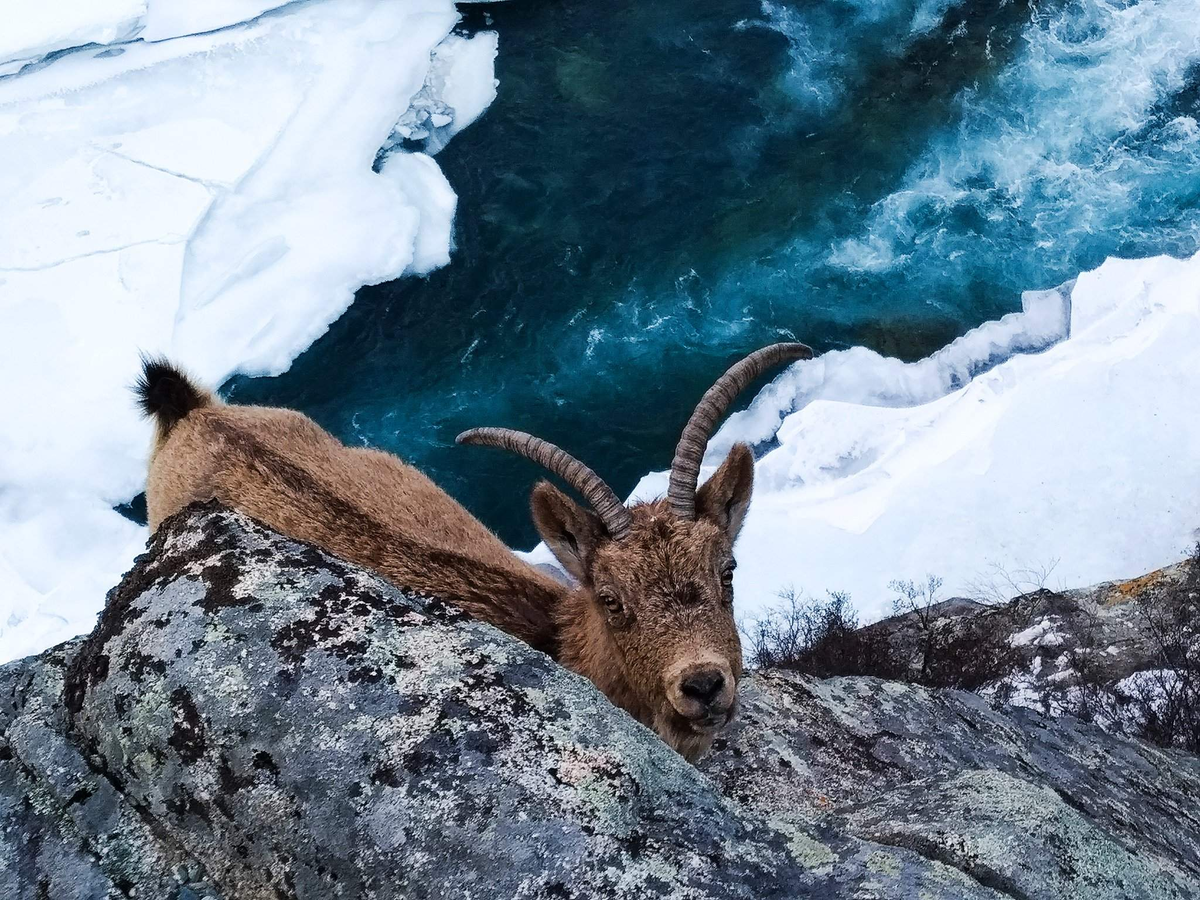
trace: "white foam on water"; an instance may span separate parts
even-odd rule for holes
[[[902,54],[913,40],[937,28],[946,16],[962,0],[849,0],[836,4],[802,4],[761,0],[761,19],[745,19],[735,25],[737,29],[767,28],[784,36],[788,41],[791,64],[781,83],[798,110],[826,111],[846,96],[847,81],[853,81],[867,59],[877,62],[880,57]]]
[[[89,628],[100,605],[144,541],[144,531],[111,510],[141,490],[150,431],[137,414],[128,389],[137,376],[139,351],[168,354],[211,385],[238,371],[261,374],[281,372],[347,308],[358,287],[441,266],[448,261],[455,196],[434,160],[423,154],[392,152],[374,172],[376,155],[417,96],[436,99],[451,120],[440,127],[446,136],[478,116],[494,94],[495,35],[450,36],[458,16],[450,0],[333,0],[285,5],[263,1],[192,4],[152,0],[135,27],[156,40],[71,51],[0,80],[0,379],[0,510],[0,661],[29,653]],[[66,29],[66,6],[55,30],[31,17],[14,55],[34,56],[55,42],[125,40],[125,20],[105,29]],[[95,8],[78,21],[103,24],[117,6]],[[209,33],[174,37],[182,29],[215,29]]]
[[[860,233],[842,240],[827,250],[826,263],[845,272],[941,271],[963,254],[990,254],[1000,277],[1034,250],[1039,264],[1056,271],[1104,234],[1114,247],[1124,241],[1165,247],[1195,246],[1200,230],[1195,216],[1182,214],[1194,201],[1196,180],[1200,173],[1200,130],[1191,116],[1169,113],[1171,96],[1187,87],[1200,60],[1200,17],[1192,0],[1130,3],[1120,0],[1078,0],[1031,15],[1015,58],[990,81],[964,90],[956,100],[957,115],[909,169],[900,186],[877,202]]]

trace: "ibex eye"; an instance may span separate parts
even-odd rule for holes
[[[736,563],[730,563],[722,572],[722,580],[727,584],[731,584],[734,576],[734,570],[736,567]]]
[[[623,607],[620,601],[615,597],[610,594],[601,594],[600,598],[606,609],[609,613],[614,615],[619,614],[623,611]]]

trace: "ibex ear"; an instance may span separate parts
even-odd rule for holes
[[[725,460],[715,473],[697,492],[696,501],[697,516],[713,521],[728,535],[731,542],[735,540],[742,526],[750,503],[753,485],[754,462],[752,450],[745,442],[734,445]]]
[[[555,556],[575,579],[582,582],[586,580],[590,560],[597,543],[605,534],[604,525],[596,514],[580,506],[548,481],[541,481],[534,488],[531,497],[532,518],[539,533]]]

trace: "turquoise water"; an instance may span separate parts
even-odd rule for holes
[[[1200,76],[1193,1],[1042,3],[879,0],[767,3],[736,0],[514,2],[471,8],[463,27],[498,30],[500,95],[489,111],[436,157],[459,196],[453,262],[426,279],[405,279],[359,291],[353,307],[280,378],[231,380],[231,399],[301,408],[345,441],[381,447],[413,460],[517,547],[535,542],[525,500],[537,470],[500,452],[452,446],[458,431],[481,424],[528,428],[578,454],[624,494],[645,472],[665,466],[690,408],[723,366],[745,351],[781,338],[805,340],[820,351],[860,344],[908,360],[924,357],[970,328],[1018,308],[1021,290],[1053,286],[1111,255],[1188,254],[1200,247]]]

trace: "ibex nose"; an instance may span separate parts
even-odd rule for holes
[[[680,689],[683,694],[706,706],[710,705],[721,693],[725,685],[725,677],[718,669],[708,669],[694,672],[687,677],[681,682]]]

